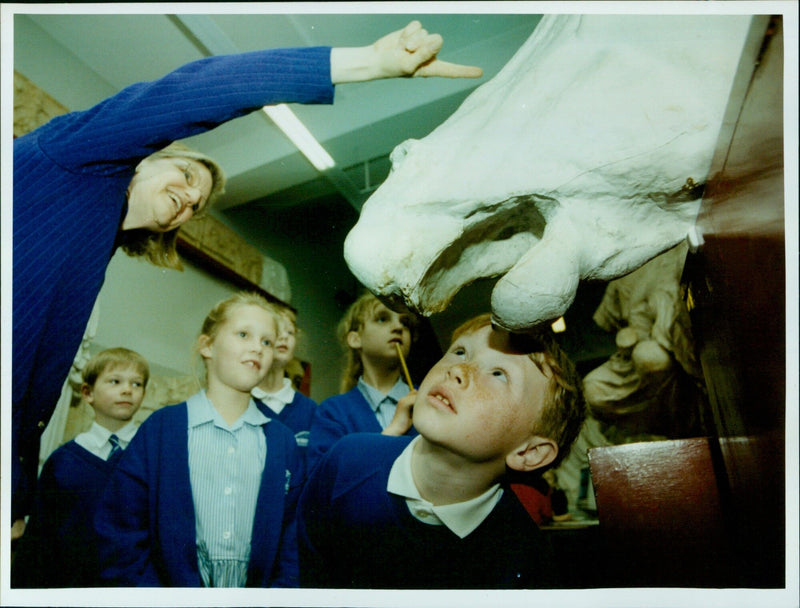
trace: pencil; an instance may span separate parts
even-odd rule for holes
[[[414,387],[405,361],[403,356],[401,347],[399,343],[395,342],[399,358],[404,374],[404,376],[409,387],[413,389]]]

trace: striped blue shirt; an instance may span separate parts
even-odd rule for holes
[[[410,389],[406,383],[400,377],[386,395],[365,382],[362,375],[357,384],[358,390],[360,391],[375,414],[382,428],[385,429],[393,419],[398,401],[407,395]]]
[[[210,402],[204,390],[188,399],[188,441],[190,475],[196,519],[196,531],[198,562],[204,585],[210,587],[245,587],[250,556],[253,523],[261,478],[266,463],[267,447],[262,425],[270,420],[260,412],[251,398],[247,411],[232,425],[228,425]]]

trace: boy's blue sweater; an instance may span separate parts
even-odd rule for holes
[[[321,402],[312,421],[307,458],[307,467],[310,472],[323,455],[340,439],[348,434],[364,432],[380,434],[383,430],[374,412],[357,386],[348,392],[330,397]],[[413,436],[417,434],[416,429],[412,426],[405,436]]]
[[[298,447],[302,450],[307,448],[312,419],[316,412],[318,407],[317,403],[308,397],[295,390],[294,399],[282,409],[280,413],[276,413],[269,405],[259,400],[268,416],[281,422],[292,430],[295,434]]]
[[[305,476],[306,464],[306,459],[312,419],[318,408],[317,402],[296,391],[293,400],[282,409],[278,414],[264,402],[257,400],[266,415],[281,422],[294,432],[303,471]]]
[[[394,462],[412,438],[358,433],[343,438],[322,459],[307,481],[298,506],[298,537],[300,556],[301,587],[345,588],[450,589],[514,589],[547,588],[555,586],[550,547],[534,522],[509,488],[505,486],[503,497],[483,523],[463,540],[443,526],[434,526],[420,522],[411,515],[403,498],[387,492],[388,475]]]
[[[44,465],[39,481],[34,508],[14,559],[12,570],[12,587],[54,588],[67,587],[93,587],[99,585],[94,538],[93,517],[102,493],[118,459],[105,461],[71,440],[54,451]]]

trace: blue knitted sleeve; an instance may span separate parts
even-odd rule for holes
[[[64,115],[51,120],[38,135],[41,147],[49,157],[75,170],[103,173],[103,166],[118,163],[129,165],[134,158],[142,158],[172,142],[207,130],[266,105],[285,102],[308,103],[332,103],[334,89],[330,79],[330,47],[312,47],[292,49],[271,49],[239,54],[207,57],[187,64],[154,81],[134,84],[89,109]]]

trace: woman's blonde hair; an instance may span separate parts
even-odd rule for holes
[[[179,228],[166,232],[156,232],[145,229],[138,229],[122,231],[118,238],[118,244],[127,254],[133,257],[143,257],[154,265],[181,270],[183,266],[177,253],[176,244]],[[162,158],[185,158],[194,160],[204,165],[210,172],[212,179],[212,187],[208,200],[203,207],[193,218],[202,217],[214,202],[224,191],[226,180],[225,174],[219,165],[211,158],[178,142],[174,142],[149,156],[144,160],[152,160]]]
[[[357,385],[359,377],[363,374],[364,368],[359,352],[348,345],[347,336],[352,331],[360,331],[370,316],[377,307],[383,304],[372,292],[365,292],[349,307],[337,326],[337,337],[345,352],[345,363],[340,385],[340,393],[347,392]],[[418,324],[418,318],[412,314],[408,314],[412,342],[415,341]]]
[[[219,331],[220,326],[230,319],[232,310],[241,305],[254,305],[260,307],[270,314],[277,333],[278,317],[278,309],[261,295],[255,292],[243,292],[236,293],[230,297],[217,303],[204,319],[202,326],[194,347],[194,352],[199,356],[200,349],[208,342],[213,342]],[[199,374],[196,370],[195,375],[201,386],[206,386],[205,364]]]

